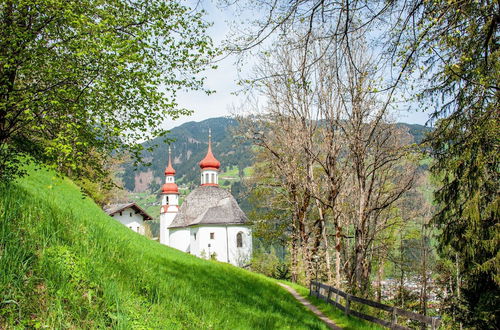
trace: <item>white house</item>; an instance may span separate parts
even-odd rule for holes
[[[251,230],[247,224],[247,218],[230,192],[218,186],[218,175],[220,163],[214,156],[211,149],[211,135],[209,139],[207,155],[199,164],[201,171],[201,185],[192,191],[185,199],[182,205],[178,208],[178,188],[174,180],[175,171],[172,166],[169,148],[169,162],[165,171],[166,181],[162,188],[162,202],[160,220],[160,243],[164,244],[200,257],[209,258],[209,257],[238,266],[244,266],[250,261],[252,250],[252,235]]]
[[[117,220],[121,223],[137,233],[144,235],[144,222],[152,219],[152,217],[144,211],[144,210],[134,203],[128,203],[124,204],[116,204],[110,205],[105,208],[105,212],[109,215]]]

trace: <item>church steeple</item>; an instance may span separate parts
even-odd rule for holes
[[[200,161],[199,165],[201,169],[201,186],[218,186],[218,172],[220,167],[220,163],[214,156],[212,152],[211,143],[211,129],[209,128],[208,144],[208,148],[207,153],[204,159]]]
[[[162,192],[161,192],[164,196],[162,203],[162,212],[164,209],[163,205],[177,205],[178,193],[179,195],[178,187],[175,181],[174,174],[175,176],[175,170],[172,165],[171,158],[171,148],[169,147],[168,164],[165,170],[165,182],[162,188]]]
[[[172,165],[171,153],[171,149],[169,145],[168,154],[168,164],[165,170],[165,182],[162,187],[161,191],[162,197],[162,202],[160,214],[160,244],[170,245],[169,231],[168,227],[172,222],[176,215],[178,211],[178,204],[179,192],[177,184],[175,182],[175,170]]]
[[[175,175],[176,172],[172,165],[171,160],[171,149],[169,145],[168,152],[168,165],[166,169],[165,170],[165,176],[167,176],[171,175],[171,176]]]

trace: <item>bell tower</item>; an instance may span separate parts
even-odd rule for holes
[[[168,164],[165,170],[165,182],[162,188],[161,195],[162,193],[162,202],[160,214],[160,243],[165,245],[169,245],[169,227],[176,215],[178,211],[178,197],[179,193],[177,184],[175,182],[175,170],[172,165],[171,158],[171,149],[169,145],[168,154]]]
[[[201,169],[201,186],[218,186],[218,174],[220,166],[220,162],[215,158],[212,152],[211,143],[211,131],[209,128],[208,145],[208,150],[206,155],[204,159],[200,161],[199,165]]]

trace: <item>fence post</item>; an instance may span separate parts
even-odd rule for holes
[[[395,307],[392,308],[391,325],[391,329],[394,329],[397,324],[397,308]]]
[[[312,279],[310,282],[310,287],[309,290],[310,288],[309,296],[312,296]]]
[[[437,319],[438,318],[434,317],[432,319],[431,326],[431,330],[436,330],[437,326],[436,327]]]
[[[328,290],[327,299],[326,301],[328,302],[330,300],[331,296],[331,286],[328,286]]]
[[[349,315],[350,307],[350,301],[349,296],[351,295],[347,294],[346,295],[345,300],[346,298],[345,313],[347,315]]]

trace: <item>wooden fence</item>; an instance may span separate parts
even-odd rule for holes
[[[398,308],[362,298],[354,296],[333,287],[315,281],[311,281],[310,288],[310,295],[321,299],[345,312],[348,315],[352,315],[371,322],[376,323],[391,329],[410,329],[408,328],[397,324],[398,316],[421,322],[425,328],[430,325],[431,329],[434,330],[438,328],[440,321],[438,318],[415,313],[410,311],[403,310]],[[351,302],[356,302],[386,311],[390,314],[391,320],[387,321],[373,316],[362,313],[351,308]],[[339,297],[343,298],[345,305],[342,305],[339,301]]]

